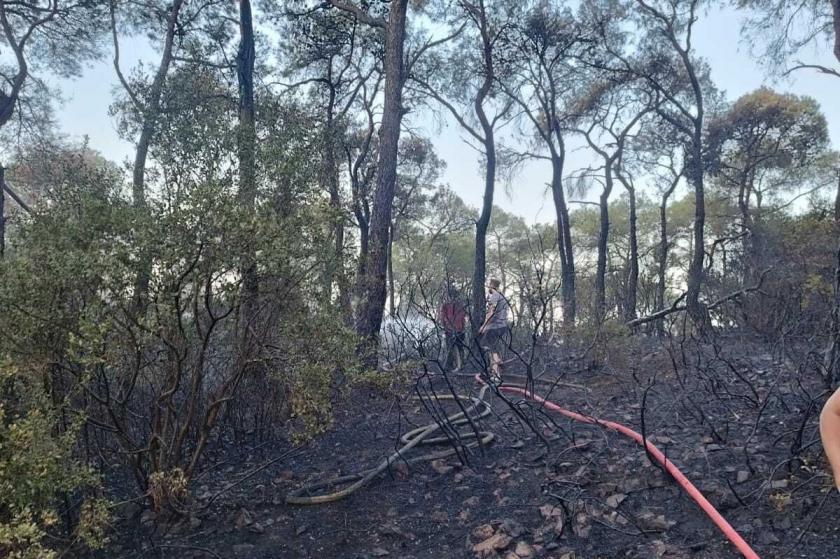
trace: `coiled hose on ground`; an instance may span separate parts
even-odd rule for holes
[[[445,458],[456,453],[458,449],[454,448],[410,458],[405,455],[416,446],[438,444],[451,442],[451,438],[446,436],[429,437],[443,427],[454,428],[480,419],[490,414],[490,406],[483,398],[489,386],[483,385],[477,397],[458,396],[458,400],[468,400],[473,402],[461,411],[447,417],[441,421],[417,428],[404,434],[399,441],[404,445],[374,468],[302,487],[287,494],[285,501],[290,504],[303,505],[323,504],[339,500],[348,496],[368,483],[396,462],[402,462],[408,464]],[[458,435],[461,440],[477,439],[463,446],[470,447],[489,444],[496,437],[493,433],[485,431],[473,431]],[[312,495],[315,491],[328,487],[339,486],[350,482],[355,482],[342,489],[331,493]],[[437,396],[437,400],[456,400],[452,395]]]
[[[474,379],[483,385],[477,397],[457,397],[471,400],[472,404],[462,411],[449,416],[441,422],[437,422],[409,431],[400,439],[403,446],[382,462],[376,468],[305,486],[287,494],[286,503],[304,505],[320,504],[336,501],[348,496],[368,483],[399,460],[409,464],[451,456],[457,452],[456,448],[406,459],[406,453],[416,446],[422,444],[437,444],[451,441],[448,436],[428,437],[445,426],[456,427],[487,416],[490,412],[490,405],[483,399],[489,385],[485,383],[480,374],[476,374]],[[519,385],[501,385],[496,388],[502,392],[518,394],[539,403],[548,409],[580,422],[599,426],[619,433],[630,438],[646,449],[650,456],[657,460],[709,517],[736,548],[748,559],[760,559],[760,557],[680,470],[652,443],[637,432],[621,424],[588,416],[565,409]],[[488,445],[494,438],[494,434],[485,431],[464,434],[462,438],[480,438],[465,446]],[[326,494],[312,495],[314,491],[351,482],[355,482],[339,491]],[[442,396],[438,398],[455,400],[455,396]],[[470,415],[479,410],[477,416]]]

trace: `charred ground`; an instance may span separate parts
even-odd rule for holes
[[[454,458],[408,466],[400,463],[349,498],[329,504],[306,507],[286,505],[283,497],[290,490],[315,481],[372,467],[397,448],[400,434],[431,421],[426,402],[417,399],[417,383],[442,395],[451,390],[435,367],[410,382],[390,390],[359,386],[345,393],[336,406],[334,427],[322,437],[298,448],[281,440],[222,445],[209,455],[214,465],[194,483],[191,516],[178,519],[157,519],[130,506],[122,507],[115,539],[102,556],[287,558],[322,557],[400,557],[420,559],[441,557],[664,558],[725,558],[739,555],[689,497],[635,443],[618,434],[556,416],[533,403],[487,391],[493,412],[480,426],[497,434],[494,443],[469,451],[465,464]],[[818,376],[809,377],[806,366],[753,340],[731,336],[710,342],[647,342],[613,354],[598,366],[555,350],[546,353],[537,390],[566,408],[626,424],[647,435],[696,485],[763,558],[835,558],[840,552],[836,522],[840,501],[830,488],[816,436],[817,403],[824,389]],[[469,374],[448,376],[459,395],[476,395],[479,386]],[[524,374],[524,368],[512,364],[506,374]],[[439,402],[448,410],[456,410],[452,402]]]

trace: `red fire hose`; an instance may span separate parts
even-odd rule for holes
[[[558,405],[520,387],[503,385],[498,387],[498,391],[520,394],[542,404],[547,408],[577,421],[600,426],[620,433],[632,439],[645,448],[656,459],[703,510],[737,549],[748,559],[760,559],[760,557],[703,495],[669,459],[652,443],[648,441],[635,431],[623,425],[611,421],[603,420],[564,409]],[[476,375],[477,382],[485,383],[480,375]]]

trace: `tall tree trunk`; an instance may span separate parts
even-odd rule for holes
[[[160,111],[160,102],[165,81],[172,61],[174,40],[178,16],[185,0],[174,0],[171,6],[164,39],[164,45],[157,71],[150,87],[148,96],[145,100],[143,115],[143,123],[138,141],[133,168],[132,193],[135,206],[142,207],[146,205],[145,174],[149,148],[156,130]]]
[[[485,184],[482,209],[476,224],[476,233],[474,257],[474,271],[472,285],[472,291],[473,305],[471,321],[474,338],[478,333],[478,329],[484,321],[486,300],[485,295],[486,267],[486,238],[492,211],[495,182],[496,163],[495,142],[492,128],[485,128],[485,153],[486,161]],[[480,114],[484,114],[482,109]]]
[[[6,221],[5,212],[5,198],[6,194],[5,187],[5,167],[0,163],[0,260],[5,256]]]
[[[356,330],[366,340],[368,352],[375,346],[381,326],[386,296],[387,247],[395,188],[400,127],[403,114],[402,95],[404,80],[404,46],[408,0],[392,0],[385,32],[385,80],[383,113],[380,131],[380,147],[378,163],[377,185],[372,206],[370,228],[370,249],[368,254],[366,274],[362,280],[362,293],[359,312],[356,321]],[[374,353],[368,353],[368,365],[373,364]]]
[[[629,321],[637,318],[637,302],[639,266],[636,195],[635,188],[626,184],[629,200],[629,265],[627,281],[627,291],[625,299],[625,321]]]
[[[612,173],[607,166],[604,177],[605,186],[598,201],[599,218],[598,239],[598,257],[595,269],[595,322],[600,325],[607,313],[606,288],[607,262],[607,245],[610,233],[610,212],[609,203],[613,184]]]
[[[327,81],[329,89],[322,138],[322,161],[320,181],[322,190],[329,194],[329,201],[333,221],[331,234],[333,242],[333,255],[328,260],[324,272],[323,285],[324,299],[328,304],[331,300],[334,284],[338,289],[338,303],[345,320],[350,320],[350,295],[345,268],[345,249],[344,245],[345,235],[345,225],[342,213],[342,205],[339,178],[339,170],[336,153],[337,147],[337,133],[335,119],[336,89],[333,84],[332,61],[330,60],[328,70]]]
[[[746,177],[744,177],[739,187],[738,200],[738,206],[741,217],[741,223],[742,231],[748,233],[743,239],[742,245],[744,253],[742,261],[743,261],[743,278],[742,280],[745,286],[749,283],[751,265],[750,264],[751,248],[750,235],[752,231],[749,214],[747,192]]]
[[[471,322],[474,338],[477,334],[477,330],[483,322],[485,314],[486,246],[486,237],[491,217],[495,187],[496,167],[496,154],[494,126],[486,114],[484,103],[490,93],[495,77],[493,54],[493,41],[484,3],[480,2],[476,11],[479,30],[481,36],[484,78],[474,101],[474,110],[481,126],[486,163],[485,176],[485,185],[481,212],[476,224],[476,235],[472,289],[473,305]]]
[[[564,155],[551,148],[552,176],[551,188],[557,223],[558,250],[560,254],[561,270],[561,294],[563,310],[563,325],[569,328],[574,327],[576,316],[576,297],[574,256],[572,248],[571,231],[568,208],[565,199],[565,194],[563,188],[562,175],[564,164]]]
[[[172,61],[174,40],[178,17],[185,0],[173,0],[169,14],[161,58],[147,97],[143,102],[142,126],[135,153],[132,176],[132,194],[134,207],[144,211],[147,203],[146,194],[145,174],[149,150],[155,133],[160,112],[160,102],[166,78]],[[151,255],[143,254],[140,258],[138,273],[135,282],[134,307],[136,312],[142,313],[145,309],[151,275],[152,261]],[[122,79],[122,74],[119,68],[118,50],[115,54],[114,64],[118,74]],[[113,29],[115,48],[117,44],[117,31]],[[125,88],[130,87],[124,82]]]
[[[660,238],[658,256],[658,279],[655,300],[655,308],[657,311],[665,308],[666,276],[668,263],[669,245],[667,225],[667,204],[669,197],[673,194],[680,179],[675,178],[663,195],[659,208],[660,220]],[[664,318],[656,319],[656,330],[658,335],[664,335]]]
[[[369,252],[369,226],[367,221],[362,219],[361,215],[357,214],[359,229],[359,245],[360,243],[357,265],[356,275],[357,281],[356,292],[357,296],[361,297],[363,293],[363,281],[366,276],[367,270],[367,256]]]
[[[395,292],[395,285],[393,265],[393,252],[394,230],[394,224],[392,223],[389,229],[388,246],[388,272],[389,306],[389,313],[392,317],[396,315]]]
[[[253,76],[255,60],[255,41],[250,0],[239,0],[240,23],[240,42],[236,59],[239,99],[239,115],[237,144],[239,164],[239,183],[238,194],[239,202],[246,212],[251,213],[255,212],[256,190],[256,138]],[[242,332],[246,339],[251,338],[247,334],[253,327],[257,313],[259,284],[254,246],[249,243],[243,251],[241,274],[243,278],[241,308]]]
[[[600,224],[597,245],[597,259],[595,283],[595,318],[597,324],[601,324],[605,318],[606,310],[605,278],[606,274],[608,241],[610,225],[609,220],[609,199],[613,186],[612,170],[608,161],[605,171],[605,185],[599,199],[599,220]]]
[[[693,250],[688,272],[686,305],[688,313],[697,325],[703,328],[707,322],[707,313],[699,301],[699,297],[704,275],[704,262],[705,254],[704,249],[705,203],[702,152],[702,120],[698,120],[695,124],[691,147],[692,151],[689,172],[695,193],[695,211],[693,237]]]
[[[840,0],[831,0],[833,19],[834,41],[833,52],[839,63],[840,61]]]

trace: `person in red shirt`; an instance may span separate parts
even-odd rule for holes
[[[455,366],[453,372],[461,369],[463,365],[462,353],[466,350],[465,339],[466,306],[455,289],[450,286],[447,290],[447,298],[438,310],[438,319],[444,330],[446,347],[445,368],[449,368],[454,357]]]

